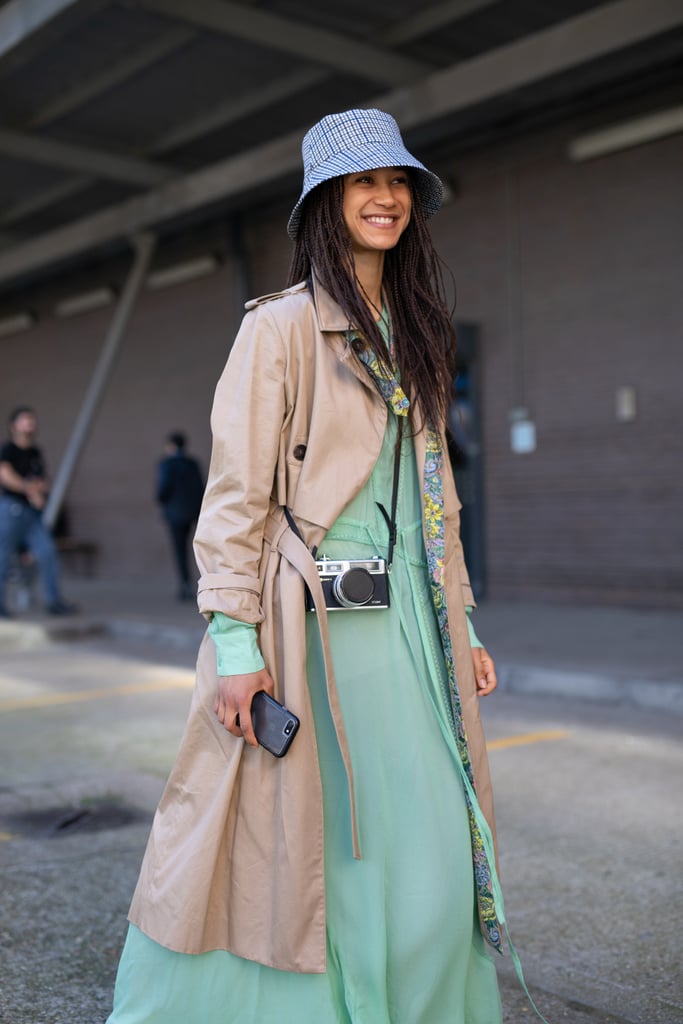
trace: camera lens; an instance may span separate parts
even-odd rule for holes
[[[338,575],[335,579],[333,585],[333,593],[339,603],[343,606],[349,608],[363,606],[370,601],[374,593],[374,582],[371,575],[366,569],[357,567]]]

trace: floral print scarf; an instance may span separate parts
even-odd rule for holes
[[[466,779],[466,792],[479,916],[491,945],[501,952],[502,942],[498,908],[503,921],[502,896],[495,870],[493,843],[490,830],[479,807],[474,788],[474,779],[457,682],[444,585],[445,534],[443,488],[443,447],[439,432],[428,423],[423,492],[423,513],[425,528],[425,544],[433,601],[441,637],[447,672],[456,743]],[[396,371],[386,372],[371,349],[367,346],[358,354],[388,406],[395,415],[408,417],[410,403],[397,379]],[[388,323],[384,311],[379,327],[388,334]],[[349,342],[359,337],[357,332],[349,331],[346,338]],[[392,338],[389,351],[393,352]]]

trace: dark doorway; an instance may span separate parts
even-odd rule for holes
[[[461,534],[466,562],[475,598],[480,601],[485,595],[485,565],[482,450],[481,439],[480,372],[478,328],[475,324],[456,323],[457,345],[455,395],[449,418],[449,450],[459,497],[462,503],[461,516]]]

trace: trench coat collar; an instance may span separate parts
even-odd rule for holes
[[[354,326],[338,304],[326,290],[313,270],[309,279],[302,281],[280,292],[269,293],[245,302],[245,308],[248,312],[263,304],[286,295],[291,295],[305,291],[311,291],[319,330],[325,333],[344,333],[354,330]]]
[[[354,325],[338,304],[325,289],[313,271],[311,276],[313,289],[313,298],[320,332],[347,332],[354,329]]]

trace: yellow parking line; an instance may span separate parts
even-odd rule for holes
[[[190,689],[194,684],[194,674],[172,680],[159,680],[123,685],[109,688],[49,693],[31,697],[0,701],[0,712],[37,708],[104,699],[126,695],[157,692],[173,689]],[[538,732],[518,735],[489,741],[486,746],[489,751],[497,750],[566,738],[570,733],[566,730],[547,730]],[[8,837],[0,832],[0,840]]]
[[[567,730],[548,730],[538,732],[518,735],[487,742],[487,749],[490,751],[554,740],[565,738],[570,734]]]
[[[129,684],[110,688],[51,693],[47,693],[37,696],[0,701],[0,712],[58,705],[109,698],[123,695],[156,692],[171,689],[191,688],[194,684],[194,675],[174,680],[162,680],[133,684]]]

